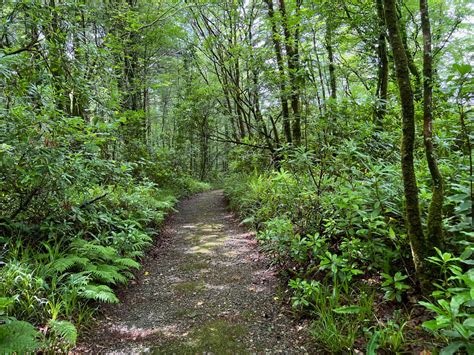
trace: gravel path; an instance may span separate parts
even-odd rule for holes
[[[77,352],[182,354],[191,353],[235,354],[258,353],[310,353],[305,328],[288,315],[289,309],[277,302],[278,281],[268,262],[257,250],[255,236],[239,227],[232,213],[228,212],[222,191],[212,191],[202,193],[180,203],[178,210],[166,225],[160,245],[152,249],[137,279],[118,293],[122,302],[118,305],[107,306],[96,325],[76,348]]]

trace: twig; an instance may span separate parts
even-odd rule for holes
[[[81,209],[86,207],[107,196],[109,194],[108,192],[101,195],[91,200],[83,202],[79,207]]]

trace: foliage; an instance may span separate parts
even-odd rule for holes
[[[331,352],[347,351],[353,346],[414,352],[413,322],[395,319],[393,308],[402,299],[408,319],[415,300],[428,296],[430,287],[437,288],[423,304],[437,315],[427,325],[437,337],[430,345],[452,338],[447,350],[466,349],[472,333],[472,275],[469,271],[473,216],[473,74],[469,56],[473,38],[468,35],[473,9],[467,1],[292,1],[196,2],[144,0],[88,3],[69,0],[58,2],[5,0],[0,10],[0,299],[10,304],[2,329],[3,335],[23,328],[25,352],[41,347],[34,328],[46,329],[44,351],[67,351],[74,345],[75,331],[91,318],[97,302],[117,302],[113,287],[130,279],[177,199],[210,188],[210,181],[222,180],[231,207],[238,211],[245,223],[257,229],[257,240],[292,288],[294,309],[314,318],[313,335]],[[390,321],[375,324],[372,314]],[[380,301],[381,306],[369,306],[369,299]]]
[[[21,353],[32,352],[38,349],[40,345],[38,340],[39,336],[39,332],[35,329],[33,325],[24,321],[17,321],[14,317],[8,316],[8,309],[13,305],[14,300],[10,298],[2,297],[0,299],[0,351],[3,353]]]
[[[352,349],[357,338],[362,330],[362,324],[369,321],[372,317],[372,307],[373,297],[365,292],[361,292],[358,299],[358,304],[350,304],[340,305],[350,301],[353,295],[344,295],[332,292],[329,287],[314,280],[310,282],[299,278],[290,280],[289,285],[293,290],[292,304],[295,309],[306,309],[316,317],[311,326],[311,332],[320,345],[321,343],[327,351],[334,352],[346,351]]]
[[[351,344],[358,338],[366,336],[367,345],[372,342],[374,348],[401,352],[410,342],[406,333],[411,324],[405,321],[400,323],[395,320],[376,325],[370,336],[363,332],[375,320],[371,317],[356,320],[342,319],[346,316],[326,312],[327,317],[320,317],[321,300],[321,288],[330,290],[332,297],[341,297],[345,300],[350,295],[357,294],[356,289],[376,280],[381,280],[373,286],[384,290],[386,300],[401,302],[408,291],[413,292],[415,286],[406,267],[410,262],[410,252],[403,225],[402,202],[399,198],[400,185],[392,178],[400,173],[393,160],[376,160],[368,154],[370,148],[351,139],[350,143],[341,142],[339,150],[331,155],[333,169],[339,169],[338,186],[330,176],[325,177],[324,166],[313,166],[307,158],[318,154],[310,151],[285,153],[285,158],[280,160],[281,169],[249,174],[232,173],[225,182],[226,192],[232,206],[240,212],[245,223],[255,226],[258,230],[257,238],[263,251],[270,254],[272,262],[279,266],[286,277],[290,277],[289,286],[292,291],[291,301],[295,310],[310,316],[314,314],[316,330],[312,333],[321,344],[327,344],[329,351],[343,351],[344,347],[334,349],[329,346],[336,341],[325,342],[336,337],[340,344]],[[438,255],[442,276],[458,260],[450,255]],[[357,301],[330,304],[333,309],[358,310]],[[344,162],[351,158],[354,166],[344,174]],[[321,329],[334,329],[330,334]],[[323,176],[318,184],[318,176]]]
[[[403,293],[411,287],[402,281],[406,280],[409,277],[400,273],[402,272],[398,272],[393,276],[383,273],[381,275],[386,280],[382,283],[382,287],[385,292],[384,298],[391,301],[396,300],[397,302],[401,302]]]
[[[399,352],[403,347],[405,341],[404,330],[408,322],[404,322],[401,324],[394,320],[389,320],[387,324],[377,327],[371,336],[367,344],[367,354],[377,354],[377,350],[383,349],[388,350],[395,353]]]
[[[463,262],[469,265],[472,265],[471,255],[473,250],[472,247],[467,249],[460,258],[453,257],[450,253],[444,253],[437,249],[438,257],[431,257],[430,261],[441,268],[444,279],[439,280],[443,282],[437,285],[438,290],[432,292],[437,301],[432,302],[420,301],[419,303],[435,314],[435,319],[423,322],[423,327],[434,333],[442,336],[448,341],[448,345],[442,349],[442,354],[453,354],[462,349],[469,353],[473,351],[474,329],[474,320],[472,309],[474,306],[474,270],[471,268],[465,272],[457,263]]]

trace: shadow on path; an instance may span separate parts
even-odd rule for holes
[[[217,190],[199,194],[180,203],[179,210],[165,226],[166,244],[151,252],[138,278],[120,293],[121,304],[106,307],[96,326],[77,348],[77,352],[126,353],[204,353],[225,354],[248,353],[305,353],[309,351],[303,344],[307,338],[305,330],[285,314],[286,310],[274,300],[278,281],[263,256],[258,253],[254,236],[237,225],[232,214],[227,209],[222,191]]]

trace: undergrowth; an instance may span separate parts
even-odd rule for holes
[[[37,351],[65,352],[74,347],[78,336],[78,331],[89,323],[100,303],[115,303],[119,302],[114,290],[117,285],[124,284],[134,276],[133,271],[140,268],[140,261],[148,247],[152,244],[167,213],[172,211],[178,197],[209,189],[209,185],[195,180],[190,177],[177,177],[173,185],[162,188],[147,177],[137,178],[134,164],[121,164],[111,169],[121,175],[108,184],[100,184],[93,180],[81,189],[64,189],[60,197],[41,207],[42,211],[35,214],[35,201],[13,218],[4,215],[2,221],[0,284],[0,353],[21,353]],[[58,209],[56,204],[61,204],[62,208]]]
[[[474,334],[472,310],[474,293],[474,274],[471,268],[473,245],[464,241],[467,235],[473,236],[467,221],[469,209],[458,208],[463,201],[455,176],[457,169],[446,167],[448,203],[445,222],[449,235],[447,248],[454,251],[449,253],[438,252],[438,257],[429,258],[435,275],[442,275],[442,279],[434,280],[432,295],[422,293],[414,280],[414,272],[403,218],[402,191],[398,155],[394,149],[387,155],[385,150],[380,150],[381,156],[377,157],[372,143],[361,143],[349,137],[338,143],[338,150],[317,146],[312,149],[284,149],[279,153],[278,169],[261,168],[264,155],[259,158],[245,153],[246,148],[236,148],[231,172],[225,183],[225,191],[232,207],[241,215],[243,222],[256,228],[261,249],[270,256],[270,260],[280,271],[292,292],[290,303],[297,314],[312,319],[311,333],[320,347],[331,353],[339,353],[358,349],[372,355],[380,351],[402,352],[440,347],[446,353],[463,350],[471,353]],[[390,145],[388,138],[380,136],[378,146]],[[427,185],[420,185],[422,196],[429,196]]]

